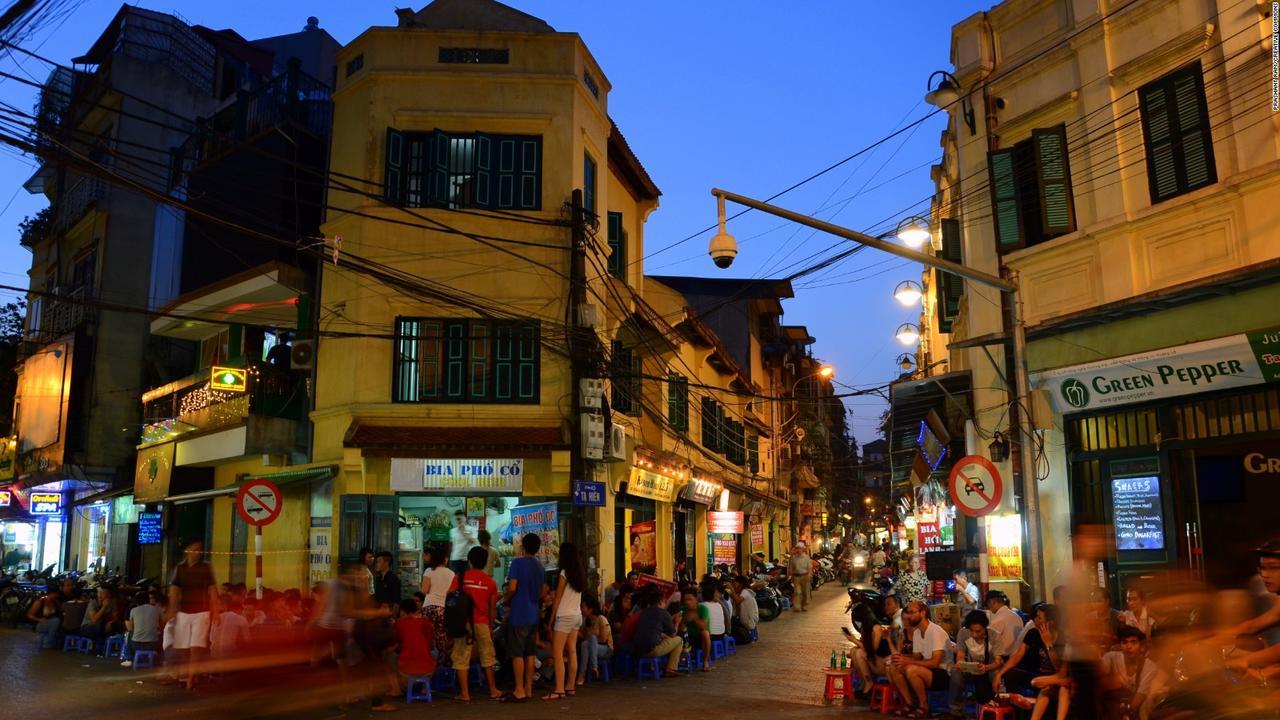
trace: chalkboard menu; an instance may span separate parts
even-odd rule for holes
[[[1112,482],[1115,534],[1118,551],[1164,550],[1164,527],[1163,510],[1160,494],[1159,476],[1115,478]]]
[[[158,544],[162,542],[162,513],[158,512],[140,512],[138,515],[138,543],[143,545],[150,544]]]

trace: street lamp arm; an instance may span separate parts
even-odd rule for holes
[[[915,251],[866,234],[816,219],[806,215],[714,187],[711,192],[716,197],[799,223],[845,239],[865,245],[989,286],[1008,293],[1016,292],[1016,284],[997,276],[928,254]]]

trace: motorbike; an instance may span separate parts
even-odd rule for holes
[[[764,621],[770,621],[778,617],[782,611],[781,594],[767,580],[758,578],[751,586],[754,591],[759,611],[759,620]]]

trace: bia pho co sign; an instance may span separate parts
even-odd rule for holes
[[[1036,373],[1031,378],[1034,387],[1048,390],[1058,411],[1063,414],[1164,398],[1278,381],[1280,377],[1280,327],[1267,330],[1231,336]]]
[[[392,489],[406,491],[507,491],[518,493],[523,490],[524,468],[524,459],[414,459],[392,458]]]

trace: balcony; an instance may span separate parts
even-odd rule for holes
[[[297,423],[306,415],[307,403],[304,376],[282,371],[262,363],[251,363],[242,368],[245,382],[242,390],[221,390],[212,388],[212,372],[207,370],[149,391],[142,397],[144,423],[140,449],[171,442],[176,445],[175,465],[204,465],[255,454],[287,455],[297,448]]]
[[[84,177],[76,181],[64,192],[58,195],[51,221],[52,232],[66,232],[107,197],[108,187],[106,182],[96,178]]]

